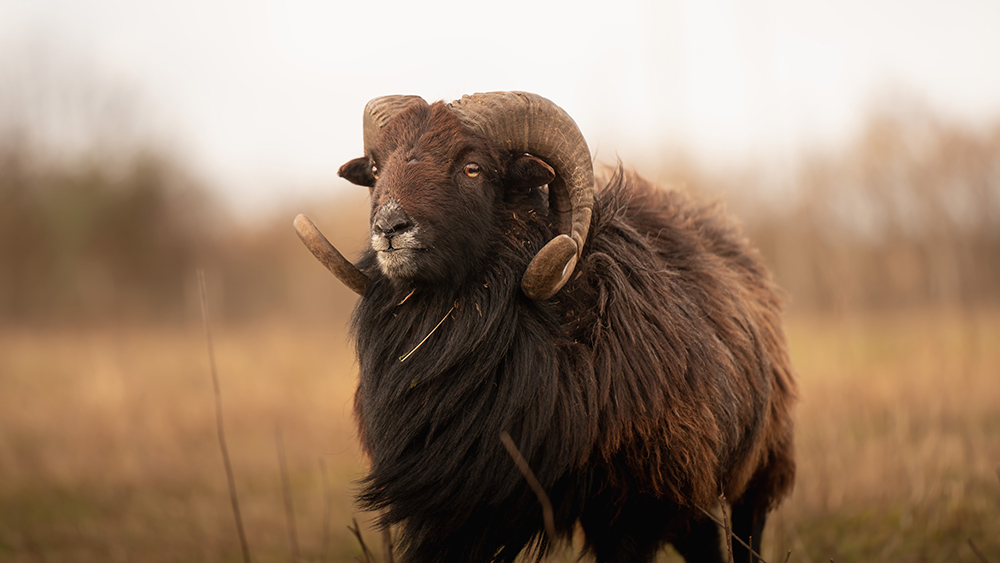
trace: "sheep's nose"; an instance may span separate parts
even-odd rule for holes
[[[413,221],[398,204],[391,203],[382,207],[377,213],[373,222],[373,229],[385,236],[392,236],[402,234],[413,227]]]
[[[407,230],[412,226],[412,222],[401,217],[392,217],[394,218],[376,221],[376,228],[383,234],[387,236],[399,234]]]

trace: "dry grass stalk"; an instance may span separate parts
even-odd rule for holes
[[[293,563],[300,561],[300,553],[297,535],[297,530],[294,515],[294,509],[292,499],[283,439],[280,427],[276,425],[275,430],[275,441],[279,464],[279,469],[281,481],[287,527]]]
[[[414,294],[415,290],[415,288],[409,292],[397,305],[397,306],[401,306],[402,305]]]
[[[324,503],[322,530],[322,545],[320,562],[325,563],[328,559],[330,544],[330,526],[333,502],[333,495],[328,480],[325,460],[320,456],[319,462],[322,486],[323,487]]]
[[[722,512],[722,520],[725,533],[729,563],[734,563],[734,558],[732,542],[734,537],[729,524],[729,517],[726,510],[726,498],[724,494],[720,494],[719,499]],[[752,550],[749,545],[744,544],[747,548]]]
[[[232,468],[225,436],[220,385],[218,380],[216,364],[208,313],[208,299],[204,271],[199,268],[198,275],[201,309],[205,333],[215,400],[216,422],[218,438],[223,460],[229,488],[231,503],[244,561],[250,563],[251,558],[248,544],[242,521]]]
[[[355,536],[362,550],[362,557],[357,559],[362,563],[376,563],[375,557],[368,547],[364,540],[358,523],[356,518],[352,518],[352,524],[348,526],[348,530]]]
[[[382,532],[383,558],[385,563],[394,563],[394,559],[392,549],[392,543],[391,528],[387,525]]]
[[[749,545],[740,538],[731,533],[725,511],[725,496],[719,496],[722,503],[724,519],[720,521],[715,515],[701,507],[697,507],[705,516],[724,529],[726,534],[729,552],[730,561],[732,561],[732,541],[734,540],[739,543],[750,551],[752,555],[757,557],[761,563],[767,563],[766,560]],[[785,560],[786,563],[791,554],[791,550],[787,552]]]
[[[453,305],[446,314],[432,330],[411,350],[406,354],[400,357],[398,361],[402,362],[409,358],[412,354],[424,344],[430,337],[444,322],[450,315],[454,311],[455,306]]]
[[[967,542],[970,547],[976,555],[979,560],[983,563],[990,563],[989,561],[983,553],[974,542],[971,538],[967,538]]]
[[[544,523],[549,540],[552,545],[556,545],[557,537],[554,522],[554,514],[552,505],[550,500],[528,464],[508,433],[505,431],[500,432],[500,439],[518,468],[534,492],[542,507]]]

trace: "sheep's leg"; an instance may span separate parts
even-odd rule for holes
[[[580,520],[586,535],[588,547],[592,550],[598,563],[648,563],[653,561],[657,552],[663,543],[669,517],[654,499],[646,499],[638,502],[633,497],[620,505],[613,503],[603,504],[599,508],[592,502]]]
[[[418,517],[402,523],[397,530],[397,539],[400,549],[396,559],[412,563],[479,563],[484,562],[511,563],[530,541],[533,535],[541,526],[540,519],[514,517],[510,512],[477,511],[469,515],[464,523],[457,525],[454,521],[436,519],[432,517]]]
[[[732,533],[748,544],[759,556],[761,548],[761,540],[765,525],[767,513],[767,503],[762,503],[749,491],[743,498],[732,506]],[[752,554],[743,544],[733,540],[733,562],[738,563],[756,563],[761,560]]]
[[[692,520],[689,531],[686,535],[675,540],[672,545],[684,558],[686,562],[726,563],[729,557],[724,557],[720,547],[721,543],[721,532],[719,526],[713,521],[703,517]]]
[[[768,512],[774,503],[774,499],[779,498],[791,488],[795,467],[789,446],[771,453],[772,462],[759,469],[741,497],[732,501],[732,533],[751,546],[754,552],[760,555],[762,538]],[[739,542],[733,541],[734,563],[756,563],[762,559],[753,557],[749,550]]]
[[[644,526],[636,518],[628,518],[629,525],[622,521],[620,525],[598,527],[584,524],[584,528],[588,542],[594,554],[597,563],[645,563],[652,562],[662,542],[660,538],[661,530],[653,531]]]

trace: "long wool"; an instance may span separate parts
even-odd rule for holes
[[[382,276],[370,252],[360,264],[371,280],[352,320],[361,374],[356,400],[360,435],[373,464],[359,495],[365,508],[385,510],[382,524],[401,523],[402,549],[411,555],[433,557],[420,551],[451,538],[454,560],[487,552],[500,562],[512,559],[542,528],[535,498],[498,438],[501,431],[508,431],[554,503],[559,531],[567,534],[595,491],[614,490],[622,496],[634,493],[669,499],[679,506],[711,508],[721,492],[738,499],[759,466],[784,465],[767,486],[774,504],[790,488],[794,470],[788,414],[795,387],[780,325],[780,299],[770,277],[737,228],[713,206],[696,204],[679,192],[659,190],[619,171],[597,195],[590,237],[573,280],[550,301],[533,301],[523,296],[517,283],[529,260],[551,236],[542,212],[523,212],[524,201],[512,201],[493,218],[509,226],[465,284],[457,287],[405,287]],[[473,530],[465,546],[453,539]]]

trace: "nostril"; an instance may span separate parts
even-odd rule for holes
[[[410,216],[396,203],[391,201],[379,209],[375,215],[373,223],[373,231],[377,234],[388,237],[402,234],[416,226]]]
[[[376,221],[376,228],[383,234],[388,236],[402,233],[412,227],[412,222],[406,218],[400,217],[389,217],[387,218],[381,218]]]
[[[389,229],[385,234],[396,233],[401,233],[407,230],[411,227],[411,222],[405,219],[400,218],[390,224]]]

